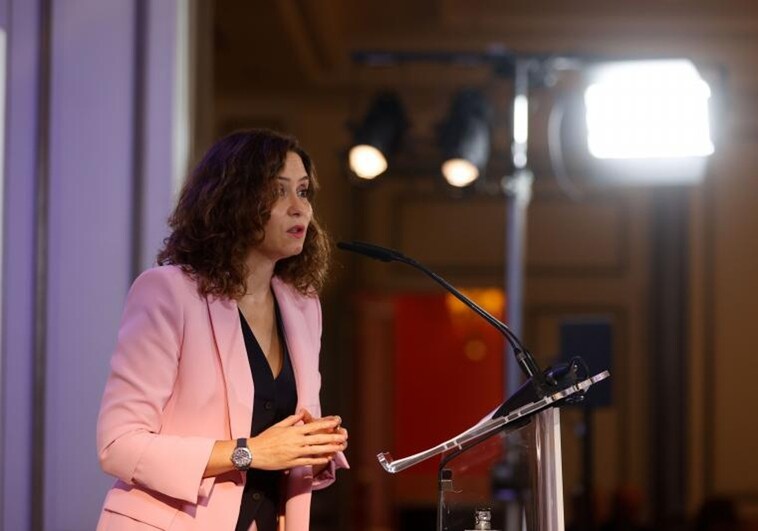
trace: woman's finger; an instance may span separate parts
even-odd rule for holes
[[[299,454],[304,455],[317,455],[328,454],[328,453],[341,451],[343,443],[326,443],[322,444],[312,445],[303,446]]]
[[[317,445],[305,446],[302,448],[300,457],[304,456],[321,457],[327,455],[336,453],[342,451],[343,445],[341,444],[325,444],[321,445]]]
[[[274,424],[273,426],[287,427],[292,426],[303,420],[304,414],[308,412],[306,410],[302,410],[292,415],[287,417],[278,423]]]
[[[303,434],[312,434],[322,430],[332,430],[340,424],[341,420],[337,417],[326,417],[306,424],[300,427],[300,432]]]
[[[292,466],[310,466],[325,465],[329,463],[332,459],[328,457],[304,457],[293,460]]]
[[[343,435],[337,434],[315,434],[311,435],[305,435],[305,444],[308,445],[333,444],[340,444],[344,443],[346,439]]]

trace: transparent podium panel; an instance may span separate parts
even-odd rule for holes
[[[502,430],[479,441],[445,452],[441,458],[438,513],[438,529],[446,531],[462,531],[480,529],[507,531],[564,531],[563,513],[559,408],[550,408],[523,420],[516,426],[506,426]],[[486,524],[487,514],[490,521]]]
[[[520,394],[522,390],[531,390],[526,384],[492,414],[494,418],[483,420],[465,431],[433,447],[397,460],[388,452],[378,454],[377,459],[386,472],[394,474],[440,455],[437,529],[441,531],[476,530],[525,531],[560,531],[564,529],[559,406],[568,401],[580,400],[591,386],[609,376],[608,370],[579,381],[566,379],[549,395],[541,394],[529,402],[529,395]]]

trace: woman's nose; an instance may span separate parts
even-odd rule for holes
[[[293,194],[289,197],[288,212],[291,215],[302,215],[304,212],[304,203],[302,199],[295,194]]]

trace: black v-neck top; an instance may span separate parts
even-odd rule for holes
[[[278,305],[275,300],[276,323],[283,355],[281,373],[275,379],[266,357],[241,311],[239,313],[245,345],[254,383],[254,395],[251,436],[256,436],[288,416],[294,414],[297,404],[297,393],[295,380]],[[247,531],[254,520],[259,531],[275,531],[283,489],[283,473],[279,471],[267,471],[251,468],[247,473],[236,531]],[[253,453],[253,464],[256,457]]]

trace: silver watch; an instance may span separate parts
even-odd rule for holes
[[[239,438],[237,441],[237,445],[230,458],[233,465],[238,471],[247,471],[250,467],[252,460],[252,453],[247,446],[247,439],[243,438]]]

